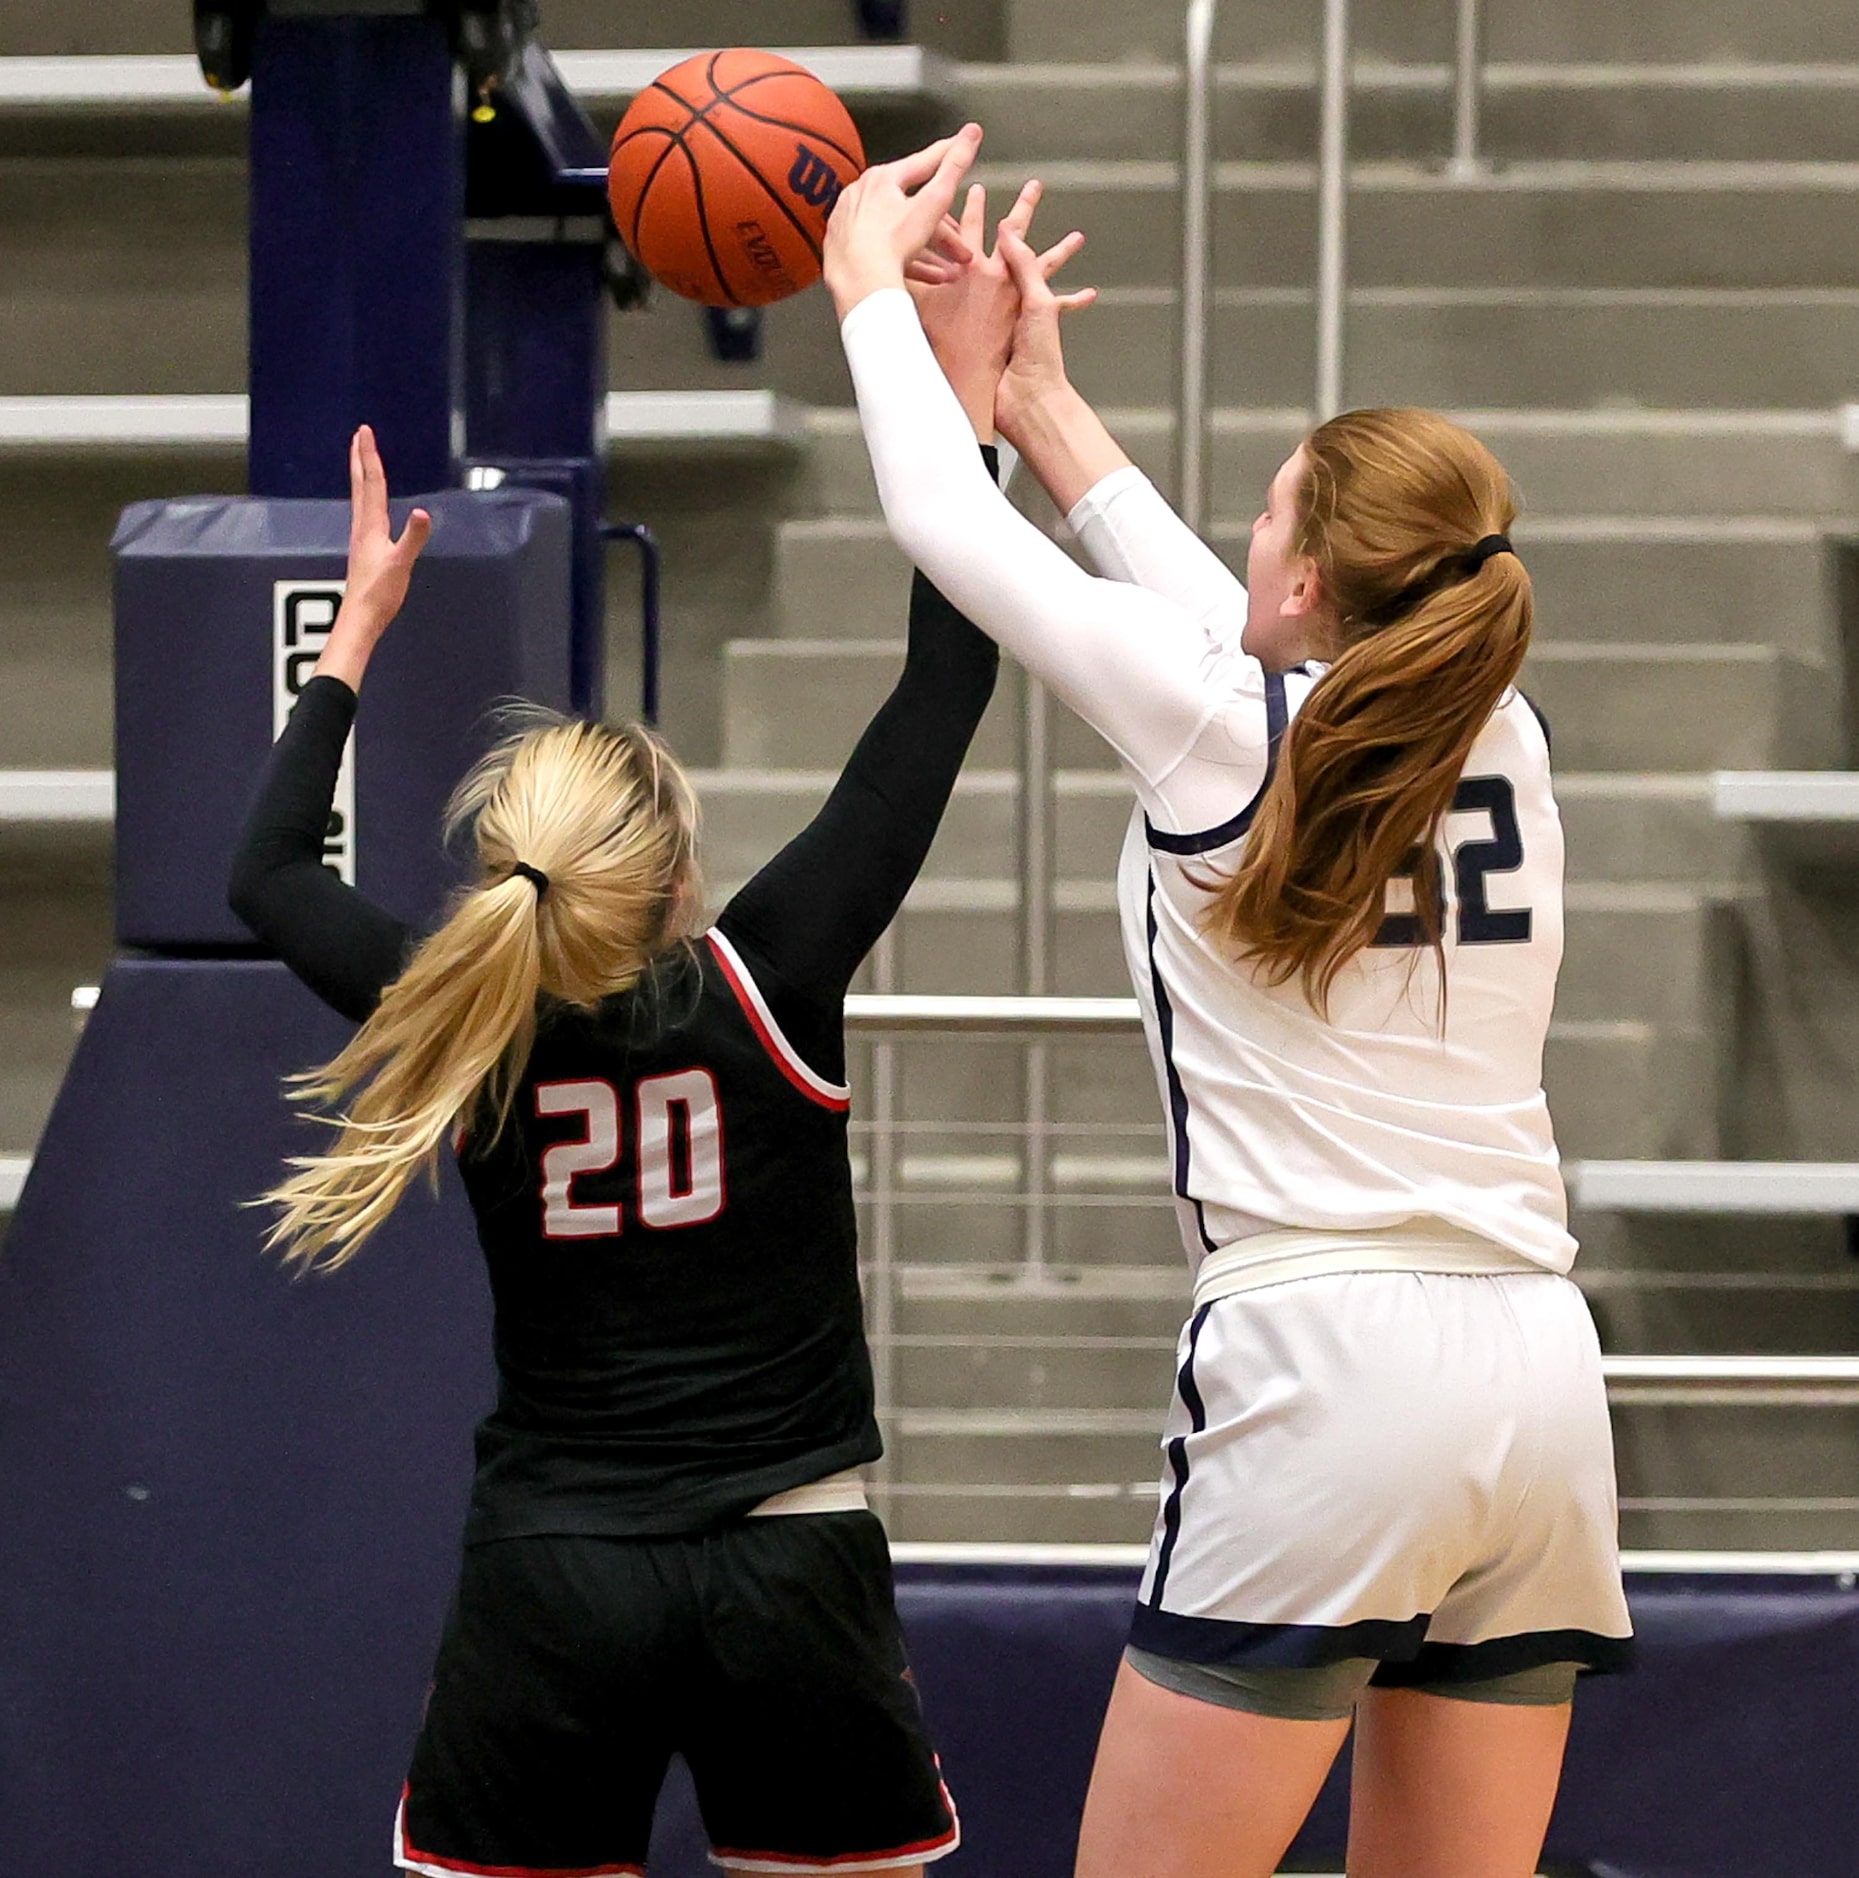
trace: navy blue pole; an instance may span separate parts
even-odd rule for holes
[[[445,23],[428,17],[265,17],[255,23],[251,114],[250,490],[263,496],[340,497],[347,494],[347,443],[357,423],[373,424],[397,489],[416,492],[443,488],[453,482],[464,242],[464,140]]]

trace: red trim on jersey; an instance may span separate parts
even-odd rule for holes
[[[464,1878],[645,1878],[645,1866],[629,1863],[570,1868],[537,1868],[508,1865],[481,1865],[450,1859],[414,1848],[407,1839],[405,1823],[407,1788],[403,1794],[396,1822],[396,1862],[405,1866],[413,1861],[412,1868],[460,1875]]]
[[[850,1093],[830,1093],[834,1087],[807,1068],[785,1039],[771,1028],[760,1007],[758,992],[743,972],[739,972],[726,942],[715,932],[707,935],[710,947],[739,1005],[764,1048],[789,1083],[811,1102],[836,1113],[850,1110]]]

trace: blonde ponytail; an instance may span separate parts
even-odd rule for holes
[[[669,752],[647,731],[559,719],[533,709],[463,780],[447,812],[447,836],[465,832],[474,841],[481,879],[462,893],[348,1046],[329,1064],[292,1078],[295,1100],[332,1105],[351,1097],[346,1112],[324,1117],[337,1136],[325,1154],[292,1158],[293,1173],[261,1201],[280,1209],[266,1242],[300,1267],[334,1268],[346,1262],[385,1220],[420,1169],[435,1175],[440,1147],[462,1125],[482,1145],[501,1132],[528,1060],[543,999],[587,1009],[635,984],[660,954],[687,936],[702,904],[695,873],[696,804],[687,780]]]
[[[1206,925],[1274,985],[1297,979],[1311,1004],[1323,1013],[1340,970],[1378,936],[1391,879],[1411,872],[1420,929],[1443,962],[1441,867],[1435,842],[1473,744],[1518,676],[1532,631],[1531,579],[1515,553],[1492,551],[1515,517],[1515,499],[1501,466],[1475,438],[1435,413],[1412,409],[1349,412],[1321,427],[1307,442],[1296,551],[1312,560],[1341,625],[1344,644],[1289,728],[1234,875],[1217,887]]]

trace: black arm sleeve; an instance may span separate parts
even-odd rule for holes
[[[821,1074],[843,1073],[842,1001],[856,968],[895,916],[926,857],[998,675],[998,649],[919,573],[913,581],[905,668],[890,696],[865,731],[828,799],[814,819],[729,902],[717,924],[756,970],[773,1010],[793,1043]]]
[[[338,679],[313,678],[301,694],[284,731],[272,749],[244,825],[232,866],[228,898],[233,912],[322,1000],[353,1021],[364,1022],[403,967],[411,936],[408,928],[344,883],[322,863],[323,847],[342,754],[356,711],[356,695]]]

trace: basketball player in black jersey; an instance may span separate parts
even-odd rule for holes
[[[314,991],[362,1028],[336,1061],[301,1079],[304,1094],[339,1109],[334,1142],[279,1185],[273,1242],[302,1264],[341,1264],[392,1209],[411,1177],[450,1145],[457,1153],[493,1287],[499,1402],[481,1428],[463,1566],[397,1825],[396,1862],[417,1873],[569,1878],[643,1871],[654,1802],[672,1753],[686,1757],[718,1862],[735,1871],[908,1873],[954,1849],[959,1832],[907,1673],[883,1529],[865,1507],[856,1469],[880,1455],[857,1275],[841,1004],[856,967],[897,912],[929,846],[996,677],[996,649],[917,576],[904,669],[819,814],[700,931],[694,800],[670,754],[647,731],[551,720],[509,737],[460,785],[453,816],[475,841],[479,880],[422,939],[320,865],[333,788],[369,654],[400,606],[430,522],[417,510],[395,543],[380,459],[365,428],[352,447],[353,520],[347,593],[326,649],[267,765],[233,866],[232,906]],[[1012,283],[993,259],[924,310],[932,326],[999,328]],[[996,381],[960,386],[980,436],[990,437]],[[1023,233],[1032,195],[1009,218]]]

